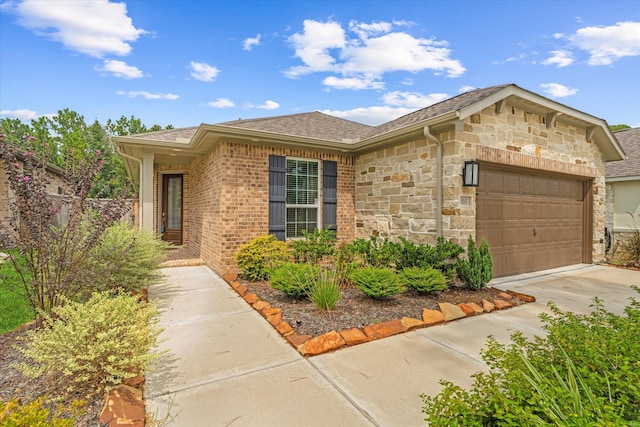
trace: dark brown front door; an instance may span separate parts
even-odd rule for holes
[[[498,277],[553,268],[585,262],[585,245],[589,243],[585,233],[589,217],[585,215],[588,183],[575,177],[512,170],[494,169],[487,165],[482,165],[476,204],[477,208],[476,229],[478,240],[483,238],[488,241],[494,262],[494,276]]]
[[[183,201],[183,176],[180,174],[173,174],[169,175],[163,175],[162,182],[162,225],[161,229],[162,235],[162,239],[176,245],[181,245],[183,239],[182,232],[183,226],[182,215],[183,211],[182,207]]]

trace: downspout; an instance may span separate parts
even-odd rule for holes
[[[428,144],[430,140],[435,142],[437,150],[436,153],[436,237],[442,237],[442,216],[443,198],[442,194],[443,158],[442,141],[431,133],[429,126],[427,124],[423,129],[427,144]]]

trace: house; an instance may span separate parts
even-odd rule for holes
[[[490,242],[496,277],[580,263],[598,262],[604,259],[605,197],[605,161],[622,160],[624,152],[605,121],[511,84],[473,90],[378,126],[368,126],[316,112],[227,122],[113,138],[139,193],[141,227],[159,232],[165,240],[187,246],[219,274],[235,271],[234,254],[240,245],[269,232],[283,239],[300,238],[302,230],[331,227],[342,241],[373,235],[433,244],[440,235],[464,245],[469,235]]]
[[[614,134],[627,156],[625,160],[607,163],[605,168],[606,174],[606,227],[612,234],[613,246],[617,242],[624,240],[625,236],[630,234],[634,225],[634,221],[629,214],[633,215],[635,219],[635,225],[640,229],[640,127],[615,132]]]

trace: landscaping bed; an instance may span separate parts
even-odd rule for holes
[[[411,289],[390,298],[378,300],[369,297],[356,287],[343,287],[340,300],[333,311],[320,311],[313,302],[306,298],[294,298],[278,290],[271,288],[268,282],[240,280],[240,284],[247,287],[247,293],[253,293],[273,307],[282,309],[282,320],[289,323],[298,335],[318,336],[333,330],[340,331],[355,328],[362,328],[369,325],[408,317],[422,319],[423,309],[438,310],[438,303],[449,303],[454,304],[474,302],[482,307],[482,299],[494,301],[502,291],[498,289],[490,287],[477,291],[461,287],[453,287],[448,291],[435,294],[423,294]],[[524,302],[515,298],[509,301],[513,305],[523,304]]]

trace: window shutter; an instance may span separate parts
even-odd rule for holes
[[[337,234],[337,162],[333,161],[323,161],[323,228],[328,228]]]
[[[285,241],[286,202],[286,160],[285,156],[269,155],[269,234],[273,234],[280,240]]]

